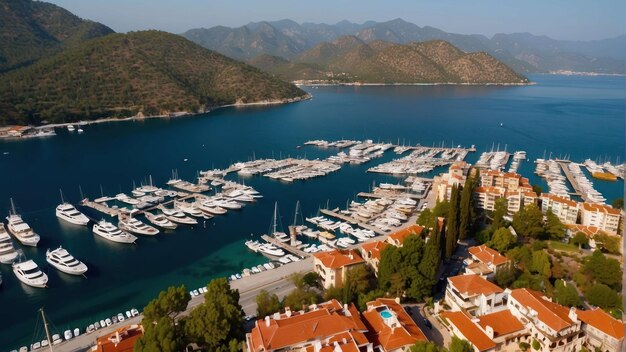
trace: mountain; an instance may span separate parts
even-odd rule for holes
[[[495,35],[491,38],[481,35],[471,35],[450,33],[428,26],[421,27],[398,18],[390,21],[382,22],[371,21],[360,24],[342,21],[334,25],[306,23],[300,24],[290,20],[250,23],[239,28],[217,27],[206,29],[196,29],[185,32],[183,36],[201,45],[237,59],[250,60],[259,55],[279,56],[292,60],[323,42],[331,42],[342,36],[351,35],[366,42],[370,42],[379,40],[401,44],[434,40],[444,40],[466,52],[484,51],[520,73],[566,70],[605,73],[626,73],[626,35],[610,39],[591,41],[564,41],[524,33]],[[269,31],[271,36],[261,35]]]
[[[498,60],[483,52],[466,53],[445,41],[437,40],[399,44],[379,40],[368,42],[354,36],[343,36],[332,42],[320,43],[291,62],[279,57],[263,56],[250,61],[251,64],[286,80],[308,80],[338,82],[383,83],[466,83],[479,84],[484,83],[515,84],[526,83],[527,79],[519,75]]]
[[[0,53],[0,73],[19,67],[28,65],[39,59],[56,53],[66,48],[71,48],[87,40],[103,36],[114,32],[108,27],[96,22],[83,20],[64,9],[49,3],[27,0],[0,0]]]
[[[133,116],[139,113],[146,115],[164,114],[181,111],[200,112],[206,109],[226,104],[296,100],[305,97],[306,93],[293,85],[266,74],[253,67],[208,50],[177,35],[156,31],[144,31],[125,34],[113,34],[86,42],[24,68],[5,73],[0,81],[0,124],[37,124],[45,120],[51,123],[68,122],[86,119]]]

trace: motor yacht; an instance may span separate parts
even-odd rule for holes
[[[26,260],[28,261],[17,263],[12,264],[13,271],[16,276],[19,280],[25,284],[33,287],[42,288],[46,287],[48,280],[48,276],[40,270],[36,263],[32,260]]]
[[[41,237],[33,231],[28,224],[23,221],[20,215],[14,213],[7,216],[8,224],[7,228],[9,233],[13,235],[19,242],[26,246],[31,246],[36,247]]]
[[[104,220],[102,220],[93,226],[93,233],[106,239],[114,242],[123,243],[133,243],[136,241],[137,237],[126,232],[122,231],[115,226],[111,223]]]
[[[172,230],[177,228],[177,225],[166,217],[165,215],[161,213],[157,214],[154,214],[150,212],[145,212],[144,214],[147,220],[153,224],[162,228],[166,229],[170,229]]]
[[[63,220],[72,224],[84,226],[88,224],[89,220],[86,216],[75,208],[72,204],[66,203],[62,203],[56,207],[56,215],[59,219]]]
[[[195,206],[202,211],[207,214],[212,216],[215,215],[222,215],[228,212],[224,209],[220,207],[209,201],[196,201]]]
[[[82,262],[73,257],[66,249],[60,247],[53,250],[48,249],[46,253],[46,259],[49,264],[57,269],[62,272],[72,275],[81,275],[85,273],[88,269],[86,265]]]
[[[174,207],[179,210],[185,213],[194,217],[203,217],[204,215],[199,209],[192,204],[189,203],[184,201],[174,201]]]
[[[127,195],[123,193],[120,193],[115,196],[115,199],[121,202],[131,205],[136,205],[140,203],[140,201]]]
[[[159,205],[159,208],[163,213],[166,218],[175,223],[181,224],[194,225],[198,223],[196,219],[187,216],[182,212],[176,209],[167,208],[163,205]]]
[[[143,235],[155,235],[159,233],[159,230],[140,221],[130,216],[120,215],[118,218],[118,227],[121,229],[131,233]]]
[[[18,253],[15,249],[12,241],[5,228],[3,223],[0,223],[0,263],[5,264],[9,264],[13,263],[16,259],[18,255]]]
[[[258,249],[258,251],[264,254],[275,257],[281,257],[285,255],[285,254],[284,250],[273,245],[268,243],[264,244],[262,244]]]

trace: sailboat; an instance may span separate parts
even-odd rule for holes
[[[278,231],[278,226],[279,216],[277,202],[275,202],[275,205],[270,234],[278,240],[285,243],[289,241],[289,236],[285,233],[281,231]],[[281,228],[282,230],[282,226],[281,224]]]

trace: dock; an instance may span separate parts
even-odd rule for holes
[[[349,223],[354,224],[362,228],[367,229],[372,231],[378,235],[385,235],[386,233],[380,229],[376,227],[363,222],[361,222],[354,218],[330,210],[324,209],[320,209],[320,212],[325,215],[326,215],[345,221]]]
[[[89,198],[86,198],[82,200],[80,204],[83,206],[91,208],[112,217],[114,217],[118,216],[121,211],[119,208],[112,208],[103,203],[97,203],[88,199]]]
[[[391,193],[375,193],[365,192],[361,192],[357,194],[357,196],[363,198],[370,198],[374,199],[387,198],[391,199],[410,198],[416,200],[420,200],[424,198],[424,195],[418,195],[406,193],[395,194]]]
[[[262,235],[261,238],[267,242],[272,244],[285,250],[302,258],[305,258],[310,256],[311,254],[303,251],[292,246],[286,243],[284,243],[271,236],[267,235]]]
[[[563,171],[569,182],[572,186],[575,192],[576,193],[571,193],[569,194],[577,196],[582,197],[584,201],[587,201],[585,194],[581,189],[577,181],[574,176],[571,172],[568,166],[569,162],[570,161],[564,161],[558,160],[560,161],[557,161],[559,165]]]

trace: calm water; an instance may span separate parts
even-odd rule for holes
[[[320,205],[342,206],[358,192],[390,177],[365,173],[365,169],[396,156],[389,152],[383,158],[362,166],[344,166],[342,170],[326,177],[288,185],[260,177],[245,179],[266,197],[257,203],[192,228],[184,228],[152,238],[140,237],[137,246],[116,245],[94,237],[88,229],[60,223],[54,215],[54,207],[60,202],[58,189],[62,188],[67,200],[79,201],[79,185],[91,199],[100,196],[100,184],[107,195],[130,191],[133,181],[140,182],[151,174],[157,185],[163,185],[175,167],[181,177],[192,180],[198,170],[226,167],[230,163],[256,157],[287,156],[324,157],[337,151],[295,147],[310,139],[366,139],[410,143],[476,146],[480,151],[496,145],[509,150],[527,150],[530,161],[523,162],[520,171],[535,183],[533,159],[544,155],[569,155],[572,160],[607,158],[625,160],[624,77],[583,77],[535,76],[536,85],[523,87],[461,87],[439,86],[391,87],[323,87],[308,90],[315,96],[313,100],[291,105],[268,108],[223,109],[204,116],[166,120],[111,123],[87,126],[83,135],[59,130],[56,138],[0,143],[0,165],[0,212],[5,216],[12,196],[25,220],[43,237],[38,248],[24,248],[24,253],[45,268],[50,278],[48,289],[33,289],[20,284],[7,265],[0,267],[4,282],[0,290],[0,351],[30,342],[36,329],[37,309],[43,306],[58,330],[79,327],[133,307],[140,308],[161,290],[171,285],[185,284],[189,288],[201,287],[212,278],[226,275],[265,261],[262,257],[248,252],[242,242],[253,233],[257,235],[266,231],[270,225],[274,202],[278,200],[284,225],[291,221],[296,200],[300,200],[306,216],[315,213]],[[61,245],[89,265],[88,279],[69,277],[45,266],[45,250]],[[596,182],[596,186],[609,201],[623,194],[623,182]],[[479,153],[469,155],[469,161],[477,160]]]

